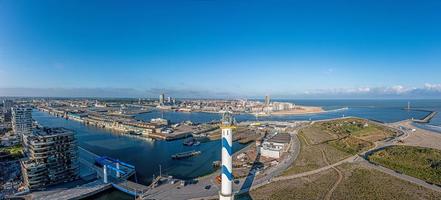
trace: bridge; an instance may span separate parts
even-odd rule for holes
[[[105,156],[99,156],[83,148],[78,147],[79,160],[81,168],[81,177],[85,180],[84,176],[92,177],[92,181],[74,187],[62,188],[58,188],[37,192],[33,192],[30,198],[40,200],[75,199],[83,199],[104,191],[113,187],[138,199],[145,199],[148,191],[156,186],[156,184],[161,180],[161,176],[154,179],[151,185],[147,186],[128,180],[130,177],[135,176],[135,182],[136,180],[136,173],[135,166],[131,165],[120,160]]]
[[[92,168],[94,168],[96,172],[102,183],[110,185],[115,188],[125,193],[135,197],[141,199],[145,198],[148,191],[156,186],[160,182],[163,177],[159,176],[155,178],[149,186],[143,185],[129,180],[127,179],[135,174],[135,182],[136,180],[136,173],[135,166],[131,165],[120,160],[105,156],[99,156],[91,152],[81,148],[80,148],[80,157],[82,158],[80,161]]]

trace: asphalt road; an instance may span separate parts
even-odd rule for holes
[[[441,187],[429,184],[422,180],[402,174],[386,168],[368,162],[365,158],[371,153],[388,146],[397,145],[398,141],[402,140],[408,137],[412,132],[408,130],[400,130],[390,125],[388,126],[399,131],[399,135],[393,138],[382,141],[376,142],[373,148],[357,155],[352,156],[333,164],[314,170],[288,176],[277,176],[279,175],[290,166],[297,157],[300,151],[300,143],[297,137],[297,133],[295,132],[291,133],[292,137],[292,144],[289,155],[287,158],[276,166],[271,168],[264,172],[264,175],[254,180],[254,177],[251,185],[243,187],[243,183],[245,179],[240,179],[241,183],[237,185],[232,185],[236,194],[247,192],[251,189],[253,189],[278,181],[294,179],[319,173],[336,167],[345,163],[359,162],[367,166],[383,172],[390,175],[433,190],[441,192]],[[219,189],[217,185],[213,182],[214,178],[218,173],[214,173],[213,175],[200,179],[199,184],[188,186],[181,188],[179,192],[176,192],[176,186],[172,185],[166,188],[162,188],[148,198],[157,199],[206,199],[217,198]],[[208,190],[203,189],[207,185],[213,186]]]
[[[185,186],[179,186],[179,183],[173,184],[165,184],[151,190],[147,193],[146,198],[151,199],[204,199],[217,198],[220,185],[215,183],[215,177],[220,173],[216,172],[212,174],[198,179],[198,183]],[[247,177],[240,179],[238,184],[233,183],[233,192],[236,194],[247,192],[251,189],[270,182],[275,177],[279,175],[289,167],[297,157],[300,151],[300,142],[297,137],[297,131],[290,133],[292,137],[291,136],[290,148],[284,159],[277,165],[260,172],[259,177],[252,173],[250,173]],[[210,189],[205,189],[206,185],[211,185]],[[254,146],[252,145],[246,148],[254,148]],[[246,149],[240,151],[235,153],[236,155]]]

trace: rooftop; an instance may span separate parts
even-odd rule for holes
[[[33,131],[33,135],[35,136],[39,136],[43,137],[48,136],[65,135],[69,135],[74,133],[73,132],[72,130],[60,127],[52,128],[48,128],[45,127],[41,128],[35,128]]]
[[[267,140],[268,142],[283,143],[288,143],[290,140],[290,135],[286,133],[278,133],[274,135],[274,136]]]

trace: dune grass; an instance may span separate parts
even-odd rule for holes
[[[428,182],[436,184],[441,185],[441,151],[436,149],[426,148],[422,147],[404,146],[392,146],[385,149],[378,151],[373,154],[369,156],[369,160],[375,163],[379,164],[383,166],[405,174],[411,176],[424,180]]]

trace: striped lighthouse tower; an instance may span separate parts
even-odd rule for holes
[[[232,156],[233,152],[232,147],[232,131],[235,127],[234,126],[234,119],[231,113],[227,111],[223,115],[221,123],[222,135],[222,167],[221,169],[222,173],[221,178],[222,176],[221,190],[219,194],[219,200],[233,200],[234,196],[232,192],[232,184],[233,180],[232,169]]]

